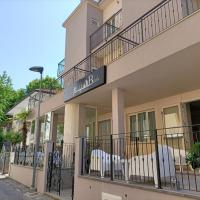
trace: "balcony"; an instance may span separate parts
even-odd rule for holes
[[[187,0],[183,1],[177,0],[164,0],[127,27],[118,33],[104,44],[75,66],[61,76],[65,79],[65,88],[71,88],[75,87],[78,82],[85,80],[92,74],[94,73],[102,67],[110,64],[124,55],[128,54],[129,52],[133,50],[140,45],[149,40],[168,29],[196,11],[200,9],[200,0]],[[69,101],[66,98],[65,101]]]
[[[57,76],[58,77],[63,74],[65,67],[65,59],[64,59],[58,63]]]
[[[118,31],[119,31],[122,25],[122,10],[121,10],[116,13],[108,20],[93,33],[90,37],[90,49],[91,51],[97,47],[99,45],[105,41],[106,41]]]

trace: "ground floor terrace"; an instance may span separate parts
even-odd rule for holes
[[[115,88],[108,91],[106,96],[100,95],[99,98],[90,92],[79,97],[59,108],[51,112],[50,126],[43,126],[50,130],[48,140],[44,141],[43,147],[44,151],[38,159],[38,163],[37,182],[37,187],[40,192],[46,192],[64,199],[70,194],[70,198],[74,198],[76,200],[89,199],[133,199],[132,196],[143,199],[147,196],[151,199],[169,199],[171,194],[176,195],[176,199],[198,198],[200,190],[200,174],[199,170],[200,166],[199,159],[200,155],[199,146],[193,147],[195,144],[199,144],[200,140],[199,132],[200,126],[200,90],[196,89],[157,99],[147,100],[140,104],[133,101],[134,98],[125,89]],[[28,154],[24,151],[20,152],[16,151],[14,160],[10,168],[10,176],[14,179],[31,187],[32,168],[33,154]],[[192,148],[198,149],[191,153]],[[177,197],[184,194],[186,197]]]
[[[160,199],[160,195],[165,198],[170,191],[174,194],[186,194],[188,199],[190,195],[199,197],[200,188],[200,167],[199,162],[200,154],[199,147],[200,137],[199,133],[200,123],[200,90],[196,89],[188,91],[184,91],[173,95],[160,98],[144,99],[140,100],[144,103],[139,104],[136,97],[126,90],[121,88],[107,89],[99,87],[98,92],[92,91],[74,99],[72,103],[66,104],[65,110],[72,111],[67,113],[66,117],[72,120],[67,120],[65,125],[69,127],[67,132],[74,133],[76,145],[75,180],[75,199],[81,199],[82,196],[87,199],[93,199],[94,195],[98,199],[133,199],[129,196],[132,196],[143,188],[145,193],[155,199]],[[71,138],[70,134],[65,133],[67,137]],[[156,90],[148,92],[156,94]],[[155,191],[164,193],[163,194],[156,194]]]

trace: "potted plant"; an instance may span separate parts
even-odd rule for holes
[[[194,170],[200,168],[200,142],[196,142],[198,143],[193,144],[191,148],[186,156],[186,163],[190,165]]]

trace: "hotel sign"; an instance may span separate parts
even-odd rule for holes
[[[64,90],[64,98],[65,102],[70,100],[74,98],[92,90],[105,84],[106,82],[106,66],[103,66],[96,70],[93,70],[93,71],[83,78],[76,81],[71,85],[67,86]]]

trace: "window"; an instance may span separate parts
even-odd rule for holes
[[[179,108],[178,106],[172,106],[174,107],[165,108],[163,109],[164,121],[164,125],[166,129],[166,135],[167,133],[169,137],[172,136],[172,135],[177,136],[177,132],[178,134],[181,130],[180,128],[176,128],[174,127],[179,127],[180,125]]]
[[[148,139],[150,137],[151,140],[153,140],[154,136],[154,130],[156,129],[155,112],[153,111],[149,112],[144,112],[140,113],[130,116],[130,129],[132,140],[136,140],[139,139],[140,141],[144,141]]]
[[[33,120],[31,124],[31,134],[33,134],[34,136],[35,130],[35,120]]]
[[[179,110],[178,106],[174,106],[174,107],[165,108],[163,109],[164,117],[165,128],[178,127],[180,125]]]
[[[98,123],[98,128],[99,136],[107,136],[111,135],[111,120],[105,120]]]

